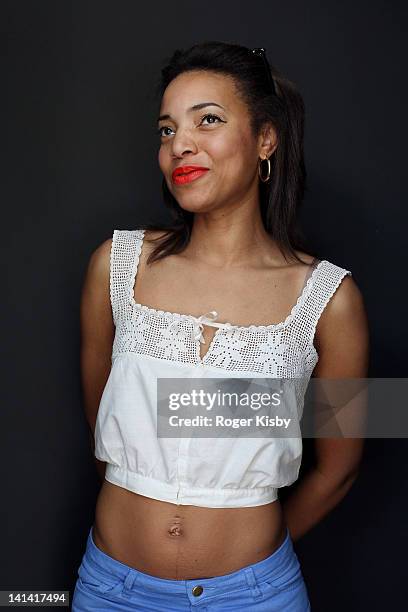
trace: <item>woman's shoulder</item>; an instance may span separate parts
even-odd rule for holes
[[[350,334],[350,329],[357,337],[361,330],[367,328],[367,313],[363,293],[353,276],[350,270],[339,263],[323,259],[320,266],[323,282],[318,285],[325,288],[327,295],[323,296],[324,300],[323,309],[317,325],[316,335],[317,345],[321,344],[326,339],[338,339],[340,335]]]
[[[350,329],[365,325],[366,313],[363,294],[348,266],[342,262],[330,260],[323,257],[319,258],[303,251],[295,251],[305,264],[309,265],[312,269],[310,275],[314,274],[314,282],[311,289],[321,306],[316,336],[318,342],[333,333],[337,333],[341,330]]]
[[[324,258],[319,259],[302,252],[302,258],[308,258],[309,262],[320,272],[320,277],[323,281],[322,286],[326,283],[327,287],[330,292],[330,299],[325,311],[325,317],[336,314],[346,316],[350,316],[359,303],[362,303],[363,297],[360,289],[354,278],[351,270],[341,262],[329,260]]]
[[[112,245],[112,237],[108,237],[110,238],[105,239],[95,248],[91,251],[88,262],[88,270],[92,275],[93,277],[97,277],[106,279],[109,275],[110,258]]]
[[[127,245],[130,249],[131,244],[134,244],[134,238],[140,241],[142,238],[147,243],[154,242],[165,236],[166,232],[163,230],[147,230],[137,227],[135,228],[130,228],[114,229],[110,237],[106,238],[95,247],[91,252],[89,260],[89,264],[95,269],[96,268],[103,273],[108,272],[113,251],[116,243],[118,249]]]

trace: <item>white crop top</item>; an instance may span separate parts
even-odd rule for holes
[[[317,323],[322,312],[344,277],[351,272],[325,260],[319,262],[308,279],[301,294],[286,319],[278,324],[240,326],[215,322],[216,315],[198,317],[158,310],[136,303],[134,296],[135,279],[145,230],[114,230],[110,261],[110,297],[115,328],[111,370],[100,401],[95,430],[95,456],[106,464],[105,480],[147,497],[176,504],[185,504],[206,507],[245,507],[266,504],[278,499],[278,489],[297,481],[302,455],[302,438],[256,437],[213,438],[205,437],[158,437],[156,432],[157,420],[157,377],[245,377],[302,378],[304,382],[298,399],[300,416],[308,382],[318,359],[313,340]],[[200,358],[203,323],[218,328],[204,357]]]

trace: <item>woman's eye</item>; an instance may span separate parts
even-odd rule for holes
[[[160,137],[167,135],[162,133],[162,130],[170,129],[172,129],[167,126],[163,126],[163,127],[158,128],[157,133]]]
[[[212,120],[213,119],[219,120],[217,121],[220,122],[224,122],[220,117],[214,114],[205,114],[201,119],[199,125],[201,125],[204,120],[208,118]],[[158,127],[157,133],[159,136],[164,137],[170,135],[163,133],[163,130],[170,130],[172,129],[168,126],[163,126],[159,128]],[[207,123],[207,125],[211,125],[215,123],[217,123],[213,121],[209,122],[211,123]]]
[[[223,121],[217,115],[211,114],[207,114],[202,117],[201,122],[201,124],[203,120],[207,118],[216,119],[220,122]]]

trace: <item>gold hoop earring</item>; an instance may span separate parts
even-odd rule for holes
[[[258,163],[258,173],[261,181],[265,183],[269,181],[271,172],[271,165],[269,157],[262,160],[262,158]],[[263,161],[267,161],[268,167],[268,173],[266,178],[262,176],[262,172],[261,168],[262,164]]]

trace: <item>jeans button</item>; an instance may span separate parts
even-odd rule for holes
[[[197,585],[192,588],[192,593],[194,596],[198,596],[202,594],[203,592],[203,587],[201,585]]]

